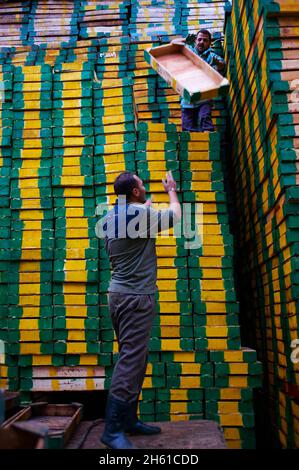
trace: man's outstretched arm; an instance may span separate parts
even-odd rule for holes
[[[179,221],[181,218],[181,207],[177,194],[177,187],[176,182],[173,177],[171,171],[169,171],[166,175],[166,182],[163,178],[162,181],[164,187],[166,193],[167,192],[169,196],[169,203],[170,201],[169,209],[173,211],[175,218],[176,221]]]

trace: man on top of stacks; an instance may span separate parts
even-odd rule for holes
[[[186,101],[187,100],[181,99],[182,115],[182,131],[205,132],[214,132],[214,127],[212,122],[211,113],[212,104],[211,100],[206,100],[191,104]],[[226,66],[224,59],[212,51],[211,46],[212,39],[210,31],[204,29],[200,29],[196,36],[194,46],[187,46],[203,60],[205,61],[219,72],[223,74]],[[186,39],[174,39],[171,43],[185,45]]]

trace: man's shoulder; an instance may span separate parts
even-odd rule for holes
[[[147,207],[145,204],[139,203],[131,203],[127,205],[127,211],[133,211],[142,213],[147,211]]]
[[[206,52],[208,52],[208,56],[213,60],[215,60],[225,62],[224,58],[220,56],[220,55],[216,53],[211,49],[210,49]]]
[[[200,55],[198,51],[194,46],[190,44],[186,44],[186,47],[190,50],[197,55]]]
[[[105,218],[118,217],[124,215],[135,215],[146,212],[147,208],[148,207],[143,204],[139,203],[131,203],[127,204],[120,204],[116,205],[110,210],[106,213]]]

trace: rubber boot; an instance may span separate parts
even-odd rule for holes
[[[132,434],[151,435],[158,434],[161,432],[161,428],[157,426],[153,426],[146,424],[139,420],[137,416],[138,400],[135,401],[130,403],[131,407],[130,406],[130,411],[128,416],[129,418],[127,422],[126,423],[125,432]]]
[[[125,423],[127,422],[130,411],[130,403],[125,402],[115,398],[109,394],[106,407],[105,428],[101,438],[101,442],[111,449],[133,449],[135,448],[125,435],[124,433],[125,427]]]

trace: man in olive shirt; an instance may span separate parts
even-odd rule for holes
[[[119,348],[119,358],[115,366],[110,387],[106,410],[106,424],[101,440],[104,444],[113,449],[129,449],[134,447],[124,433],[152,435],[161,432],[160,427],[147,425],[138,420],[137,413],[138,401],[146,371],[148,356],[148,346],[152,324],[155,314],[155,299],[157,272],[157,262],[155,244],[156,234],[171,227],[181,218],[181,210],[176,191],[176,183],[170,171],[167,175],[167,179],[162,181],[165,190],[169,196],[169,208],[161,211],[156,211],[150,206],[151,202],[146,200],[146,191],[141,179],[129,172],[124,172],[117,177],[114,184],[115,193],[118,197],[114,209],[107,214],[102,222],[105,236],[105,244],[112,268],[112,277],[109,288],[109,305],[113,326],[117,337]]]

